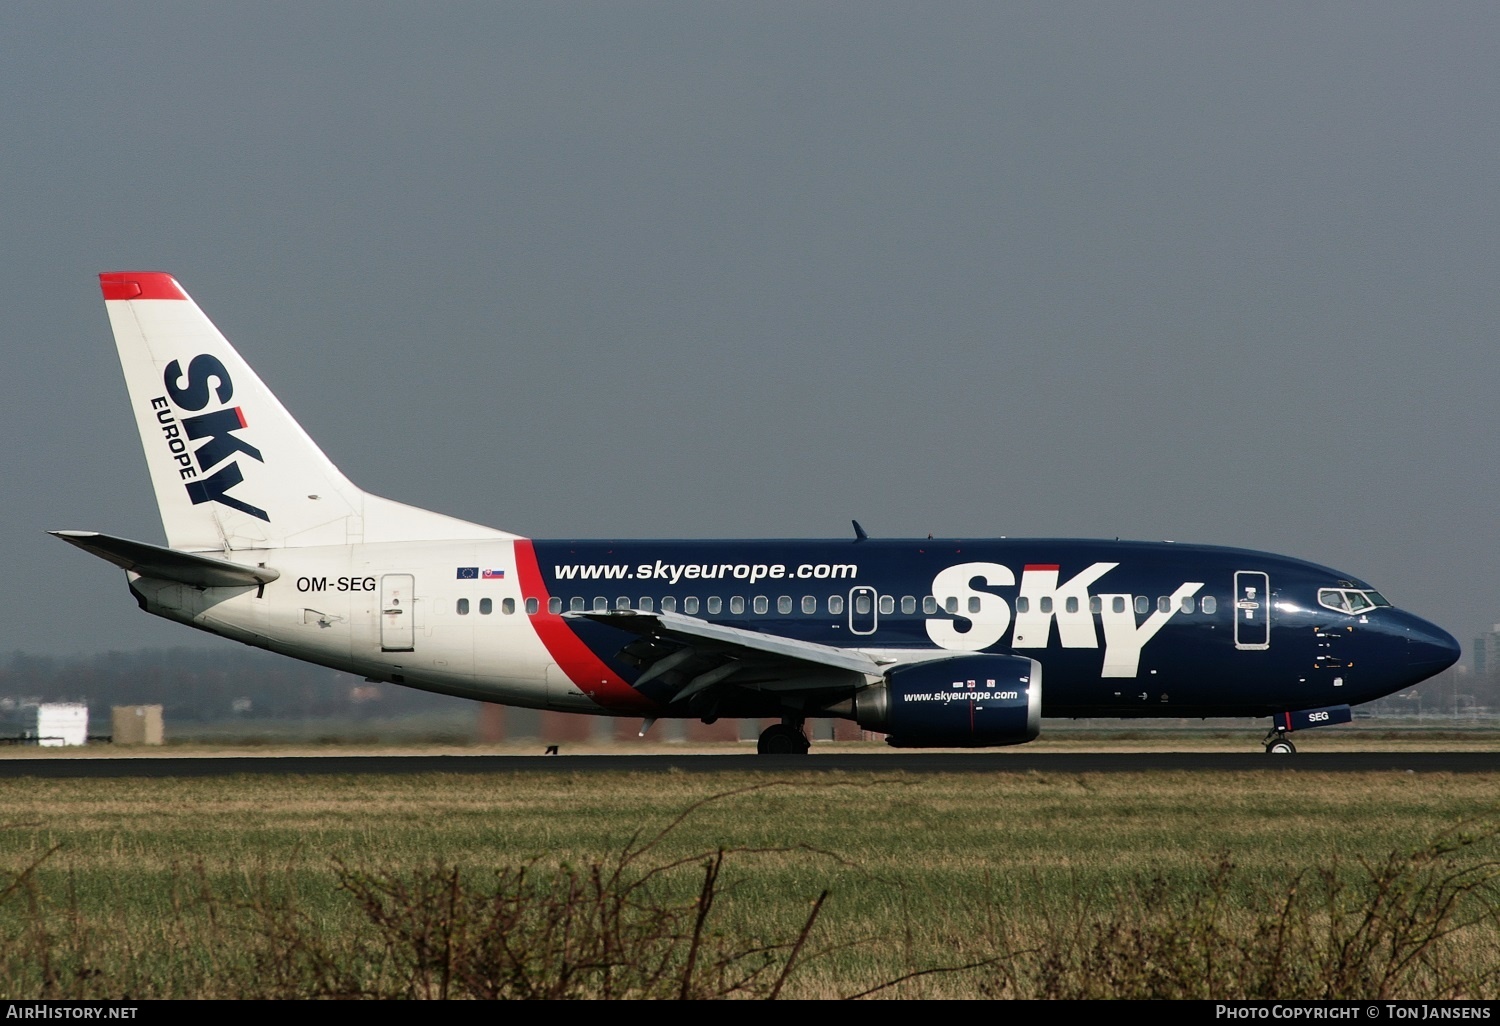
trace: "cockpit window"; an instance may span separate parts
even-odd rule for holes
[[[1377,592],[1359,589],[1347,588],[1338,589],[1327,588],[1318,590],[1318,603],[1326,608],[1345,613],[1358,613],[1379,606],[1390,606],[1389,602]]]
[[[1319,604],[1327,608],[1343,612],[1349,612],[1348,602],[1342,591],[1333,589],[1321,589],[1318,594]]]

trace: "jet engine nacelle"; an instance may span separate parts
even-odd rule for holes
[[[886,733],[888,743],[897,747],[979,747],[1021,744],[1037,738],[1040,727],[1041,693],[1041,666],[1037,661],[1021,656],[984,654],[937,659],[896,667],[886,674],[883,682],[859,692],[855,702],[856,720],[861,728]]]

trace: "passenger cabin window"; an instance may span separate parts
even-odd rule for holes
[[[764,614],[768,612],[769,608],[768,598],[765,596],[755,596],[753,600],[753,609],[756,614]]]
[[[938,603],[934,596],[929,595],[922,598],[922,609],[924,614],[929,615],[937,614],[938,608]]]
[[[459,598],[457,602],[456,612],[460,615],[468,615],[470,611],[470,601],[466,598]]]
[[[1030,605],[1029,598],[1025,596],[1021,596],[1016,599],[1015,606],[1017,612],[1022,614],[1029,613],[1030,609]]]
[[[844,597],[835,595],[828,598],[828,612],[833,615],[837,616],[842,614],[844,610]]]
[[[1102,600],[1100,596],[1090,596],[1089,603],[1090,612],[1095,614],[1102,613]]]
[[[804,596],[801,601],[801,611],[805,614],[815,614],[817,611],[817,599],[813,596]]]
[[[1201,603],[1201,611],[1205,614],[1211,615],[1216,612],[1217,604],[1216,599],[1213,595],[1203,596]]]
[[[675,597],[671,596],[664,596],[661,601],[661,611],[666,612],[675,612],[677,608],[677,602]]]
[[[1180,603],[1180,611],[1185,614],[1190,614],[1194,612],[1194,607],[1195,603],[1194,596],[1183,596]]]
[[[605,596],[596,596],[594,600],[593,609],[596,612],[608,612],[608,602]]]
[[[976,613],[980,612],[981,606],[981,599],[976,595],[971,595],[968,600],[968,612],[972,613]]]
[[[1159,596],[1157,604],[1157,608],[1159,613],[1171,613],[1171,600],[1170,596]]]
[[[894,597],[887,595],[882,595],[879,599],[879,610],[882,615],[888,615],[894,613]]]
[[[1150,604],[1149,599],[1145,596],[1136,596],[1134,605],[1136,614],[1145,614],[1149,612],[1150,608]]]
[[[579,596],[575,596],[570,599],[569,606],[570,611],[577,612],[585,611],[585,601],[583,597]]]
[[[699,599],[695,596],[689,596],[684,598],[683,605],[683,613],[690,615],[698,614],[699,609]]]
[[[948,596],[944,601],[944,605],[947,613],[954,614],[958,614],[958,600],[956,596]]]
[[[515,611],[515,600],[512,598],[504,598],[501,605],[503,615],[513,615]]]
[[[526,598],[526,610],[528,614],[537,614],[539,607],[539,600],[535,597]]]
[[[637,608],[643,611],[648,612],[653,611],[654,605],[654,601],[652,597],[644,596],[639,599]]]
[[[1079,612],[1079,599],[1075,596],[1070,596],[1065,599],[1065,611],[1070,614]]]
[[[556,615],[561,613],[563,608],[562,598],[555,596],[548,598],[548,609],[549,613]],[[535,613],[535,600],[531,600],[533,607],[528,610]]]
[[[901,612],[904,614],[913,614],[916,610],[916,600],[914,596],[903,596],[901,600]]]
[[[779,614],[789,614],[792,612],[793,602],[791,596],[780,596],[777,600],[777,609]]]
[[[629,610],[631,607],[630,599],[626,596],[618,596],[616,600],[615,607],[618,610]]]
[[[718,596],[711,596],[706,601],[706,606],[707,612],[711,615],[720,613],[722,608],[722,599]]]
[[[1112,597],[1112,611],[1117,614],[1125,613],[1126,609],[1126,600],[1125,596],[1116,595]]]
[[[868,615],[871,611],[871,600],[869,594],[865,592],[861,592],[854,598],[854,610],[857,615]]]
[[[731,614],[743,614],[745,607],[744,597],[740,596],[732,596],[730,600],[729,606]]]
[[[481,615],[490,615],[493,611],[493,603],[491,598],[487,597],[481,599],[479,603],[479,611]]]

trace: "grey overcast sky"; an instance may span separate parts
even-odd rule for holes
[[[1494,536],[1500,305],[1500,7],[1492,3],[361,3],[8,3],[0,7],[0,254],[9,296],[3,338],[3,650],[64,654],[217,641],[137,612],[118,571],[42,533],[76,527],[160,542],[162,535],[94,274],[104,269],[174,272],[346,474],[373,492],[536,537],[847,537],[854,516],[875,536],[1049,535],[1191,540],[1267,548],[1344,568],[1469,641],[1500,616]]]

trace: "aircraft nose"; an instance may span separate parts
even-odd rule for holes
[[[1453,636],[1436,625],[1417,619],[1409,629],[1407,644],[1407,661],[1409,670],[1425,679],[1446,669],[1458,661],[1461,653],[1459,644]]]

